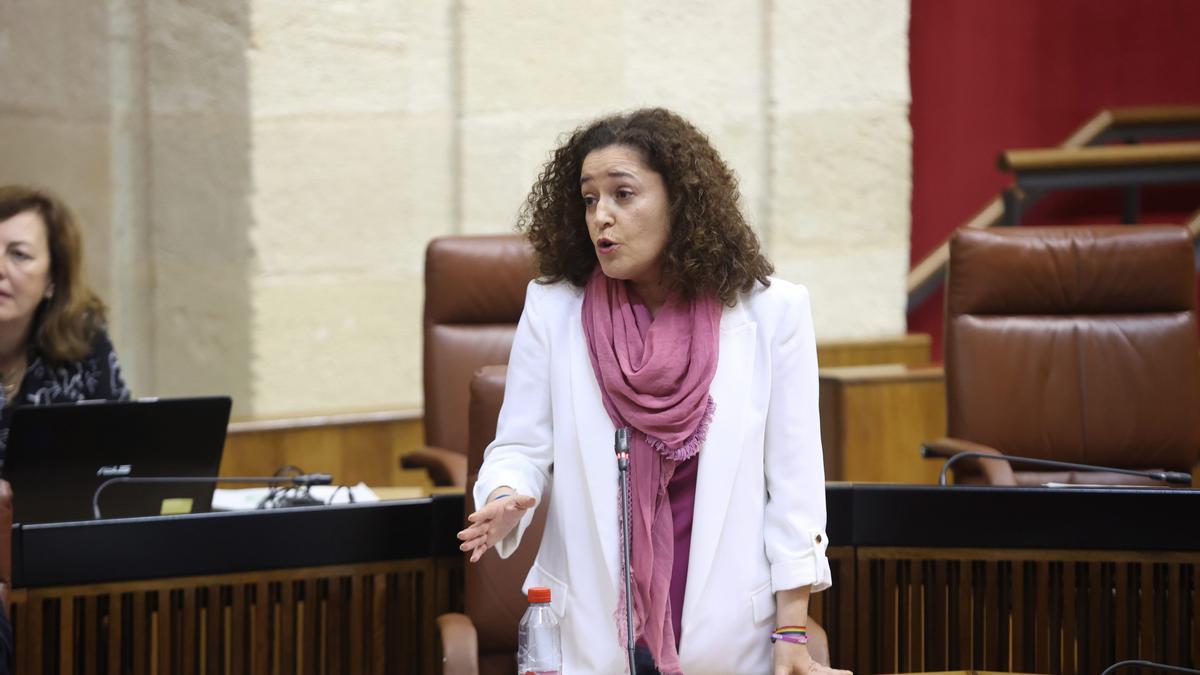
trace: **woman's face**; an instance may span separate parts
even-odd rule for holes
[[[603,273],[611,278],[631,281],[643,297],[662,289],[661,258],[667,244],[670,228],[669,199],[662,176],[645,164],[639,151],[626,146],[614,145],[595,150],[588,154],[582,163],[580,186],[586,212],[586,223]]]
[[[48,293],[50,286],[50,257],[45,224],[40,214],[33,210],[22,212],[0,222],[0,304],[0,324],[28,320]]]

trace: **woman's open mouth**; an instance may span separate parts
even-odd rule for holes
[[[615,242],[606,238],[602,238],[596,242],[597,251],[601,254],[607,254],[613,252],[619,245]]]

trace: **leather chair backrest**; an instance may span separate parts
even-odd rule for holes
[[[987,445],[1009,454],[1126,468],[1190,471],[1200,452],[1200,345],[1197,335],[1194,252],[1190,234],[1182,227],[1102,226],[962,230],[952,238],[946,307],[945,358],[949,436]]]
[[[533,276],[532,249],[522,237],[511,235],[496,236],[453,236],[434,239],[427,247],[425,269],[424,338],[423,353],[425,413],[424,422],[426,444],[466,454],[468,439],[467,424],[469,385],[475,371],[485,365],[507,363],[516,326],[523,308],[526,286]]]
[[[517,627],[528,602],[520,590],[537,553],[544,528],[548,503],[551,497],[549,488],[538,506],[531,524],[525,531],[521,544],[509,558],[503,559],[491,552],[474,564],[466,563],[465,580],[465,611],[477,628],[480,675],[509,675],[516,672]],[[495,437],[497,420],[505,389],[506,366],[487,366],[476,373],[471,382],[468,472],[464,512],[470,513],[475,510],[472,493],[485,448]]]

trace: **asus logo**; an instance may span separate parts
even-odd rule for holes
[[[101,466],[97,472],[97,476],[100,477],[128,476],[132,474],[132,465],[128,464],[123,464],[124,465]]]

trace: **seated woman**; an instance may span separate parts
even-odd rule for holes
[[[474,491],[476,510],[459,536],[473,563],[490,548],[507,557],[519,543],[537,502],[553,480],[545,533],[526,585],[552,588],[552,605],[561,618],[563,673],[625,672],[626,629],[617,462],[613,449],[614,428],[630,429],[631,573],[633,580],[633,628],[640,673],[811,675],[836,672],[813,661],[806,646],[809,594],[830,587],[815,341],[807,290],[770,276],[772,267],[739,209],[736,179],[706,137],[685,120],[664,109],[649,109],[602,119],[577,130],[556,150],[530,193],[520,222],[535,250],[540,280],[530,285],[513,344],[496,438],[487,449]]]
[[[131,396],[123,381],[115,352],[105,330],[106,306],[84,281],[81,236],[73,214],[61,200],[44,191],[18,186],[4,186],[0,188],[0,336],[0,395],[4,404],[0,416],[0,458],[6,448],[10,420],[14,406],[74,402],[87,399],[126,400]]]

